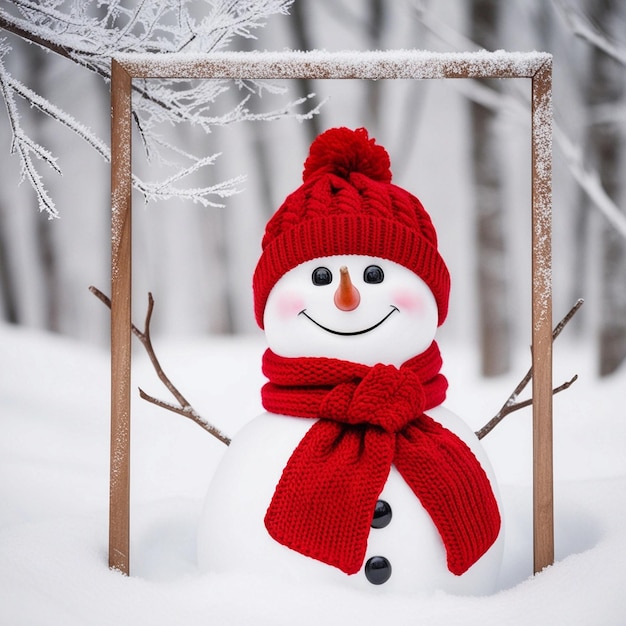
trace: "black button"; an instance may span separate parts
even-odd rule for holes
[[[374,556],[367,561],[365,567],[365,574],[369,582],[376,585],[382,584],[388,581],[392,572],[391,564],[385,557],[379,556]]]
[[[390,523],[392,516],[392,511],[390,505],[386,501],[382,500],[378,500],[376,503],[373,518],[371,524],[372,527],[378,529],[386,527]]]

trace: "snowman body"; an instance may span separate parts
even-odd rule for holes
[[[380,494],[367,543],[366,555],[360,571],[352,575],[300,553],[272,539],[263,522],[274,491],[295,448],[317,420],[267,412],[250,421],[234,438],[211,482],[199,526],[198,555],[200,568],[218,573],[236,572],[300,582],[342,585],[378,592],[420,593],[439,589],[456,594],[485,594],[494,590],[501,562],[503,537],[502,530],[487,551],[460,576],[448,570],[445,546],[429,514],[393,465]],[[397,367],[427,349],[434,339],[438,323],[437,303],[427,285],[411,271],[390,260],[360,255],[337,255],[306,261],[284,274],[270,292],[264,315],[264,327],[270,349],[283,357],[322,357],[335,358],[371,366],[380,363]],[[498,501],[496,481],[485,452],[471,429],[460,418],[441,405],[429,409],[426,414],[464,441],[484,469]],[[332,511],[328,511],[330,522],[328,533],[332,533]]]

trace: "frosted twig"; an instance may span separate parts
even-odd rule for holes
[[[58,217],[58,212],[30,156],[33,154],[43,161],[59,174],[61,172],[53,156],[42,146],[33,141],[25,135],[21,126],[19,115],[15,101],[12,87],[9,81],[10,77],[6,71],[2,57],[3,51],[0,51],[0,91],[4,97],[13,137],[11,151],[18,153],[21,164],[21,180],[27,179],[37,195],[40,212],[46,212],[50,219]]]
[[[244,176],[235,177],[208,187],[192,188],[180,188],[170,184],[170,180],[159,183],[146,183],[133,175],[133,186],[142,193],[146,202],[167,199],[175,197],[190,200],[206,207],[224,208],[224,204],[209,200],[207,196],[214,195],[223,198],[230,197],[240,192],[240,185],[246,180]],[[198,169],[198,163],[187,168],[174,175],[171,180],[177,180]]]
[[[137,337],[148,355],[158,377],[180,405],[177,406],[149,395],[139,388],[139,393],[141,398],[153,404],[189,418],[224,444],[229,445],[231,440],[218,429],[203,418],[197,412],[164,372],[155,352],[151,339],[150,326],[154,305],[153,295],[148,293],[148,304],[143,331],[131,324],[132,333]],[[90,286],[89,290],[108,307],[111,308],[111,301],[105,294],[94,286]]]
[[[6,84],[17,94],[28,101],[31,105],[44,113],[51,118],[61,123],[85,141],[101,155],[107,162],[110,161],[110,151],[107,145],[88,129],[73,117],[61,109],[40,96],[10,76],[6,76]]]
[[[520,381],[496,415],[486,424],[476,432],[476,436],[481,439],[494,429],[508,414],[531,405],[532,399],[516,402],[519,395],[525,388],[532,378],[533,370],[532,365],[524,376]],[[578,299],[577,301],[562,320],[555,327],[552,334],[552,342],[556,339],[570,320],[584,303],[584,299]],[[553,389],[553,394],[556,394],[568,388],[577,380],[578,376],[574,375],[572,379]]]

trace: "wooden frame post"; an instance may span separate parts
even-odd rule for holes
[[[131,315],[131,95],[133,78],[230,79],[426,79],[523,78],[532,80],[532,208],[532,271],[533,468],[534,573],[554,562],[552,444],[552,347],[551,236],[552,125],[551,88],[552,56],[545,53],[478,52],[474,53],[434,53],[416,50],[376,52],[280,52],[217,53],[208,55],[118,55],[112,61],[111,97],[112,101],[112,188],[111,407],[111,460],[109,566],[129,574],[130,395]]]
[[[131,176],[131,77],[120,64],[112,59],[111,78],[111,96],[112,126],[111,149],[111,207],[112,213],[111,288],[111,430],[109,540],[109,566],[129,575],[130,436],[131,315],[132,241],[131,216],[131,197],[132,193]]]
[[[552,108],[551,103],[552,65],[551,60],[543,64],[532,77],[532,289],[532,358],[533,372],[532,387],[533,409],[533,503],[534,573],[538,572],[554,562],[552,398],[552,308],[551,285],[552,173]]]

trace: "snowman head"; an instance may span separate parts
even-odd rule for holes
[[[366,364],[385,363],[398,365],[425,350],[432,341],[437,327],[447,316],[450,282],[448,270],[437,249],[437,236],[430,217],[416,197],[392,183],[389,156],[363,129],[334,128],[320,135],[313,143],[304,167],[303,185],[291,194],[268,222],[262,244],[263,250],[255,271],[253,281],[256,320],[260,327],[265,329],[270,348],[282,356],[321,356],[345,359]]]

